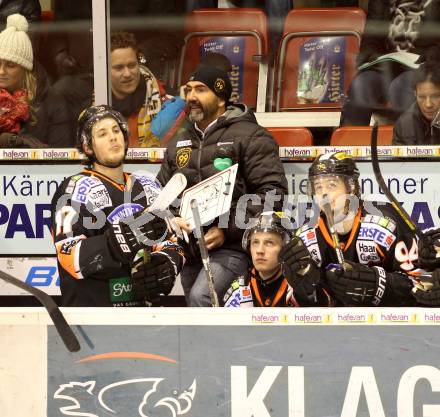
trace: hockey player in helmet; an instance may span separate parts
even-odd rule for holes
[[[162,188],[152,175],[145,173],[125,173],[123,164],[127,149],[128,128],[123,116],[109,106],[102,105],[91,107],[83,111],[79,117],[77,135],[78,147],[88,158],[88,167],[78,174],[65,179],[56,192],[52,201],[52,217],[53,233],[57,255],[63,306],[144,306],[157,301],[160,295],[170,293],[183,262],[183,252],[179,246],[169,240],[167,224],[159,212],[142,214],[158,195]],[[150,262],[145,264],[142,257],[143,251],[151,251]]]
[[[120,113],[109,106],[105,105],[92,106],[84,110],[80,115],[78,120],[77,135],[77,149],[86,156],[89,164],[97,171],[102,171],[115,170],[110,172],[112,177],[118,176],[122,182],[122,166],[128,147],[128,125],[125,119]]]
[[[298,229],[295,238],[279,253],[286,279],[293,288],[297,299],[310,305],[322,305],[316,289],[321,289],[332,297],[337,305],[352,306],[385,306],[416,305],[416,300],[412,292],[418,272],[417,265],[417,244],[414,235],[403,222],[400,217],[390,205],[370,202],[366,204],[360,199],[359,172],[353,160],[343,152],[320,155],[312,164],[309,170],[309,191],[317,206],[322,210],[327,202],[331,208],[329,214],[334,218],[334,226],[339,242],[339,249],[344,259],[341,263],[329,225],[329,220],[323,212],[319,214],[316,224],[309,223]]]
[[[234,280],[224,297],[225,307],[273,307],[294,306],[296,302],[289,286],[282,273],[278,257],[282,247],[291,240],[291,232],[288,226],[289,222],[282,212],[264,212],[259,217],[257,222],[246,230],[243,236],[242,247],[250,252],[252,260],[252,268],[243,275]]]

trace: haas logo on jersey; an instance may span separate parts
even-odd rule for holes
[[[417,244],[414,238],[413,238],[411,247],[409,251],[404,241],[400,241],[396,244],[395,251],[395,258],[400,264],[400,268],[405,271],[411,271],[415,267],[413,262],[418,259],[418,251]]]

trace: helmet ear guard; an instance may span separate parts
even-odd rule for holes
[[[253,233],[258,232],[269,232],[276,233],[282,237],[283,241],[283,245],[288,243],[294,234],[292,232],[293,228],[289,218],[282,212],[268,211],[270,212],[264,212],[256,219],[252,219],[255,221],[244,232],[242,240],[242,248],[249,251],[250,241]]]

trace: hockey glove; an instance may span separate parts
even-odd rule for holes
[[[418,280],[419,282],[414,287],[412,291],[414,296],[419,304],[423,306],[434,307],[440,307],[440,269],[436,269],[431,275],[426,275],[420,276]]]
[[[436,229],[428,231],[424,234],[426,238],[426,242],[423,240],[419,240],[418,245],[418,258],[420,266],[425,269],[431,271],[435,269],[440,267],[440,229]]]
[[[115,258],[124,264],[131,264],[139,250],[144,249],[149,249],[156,243],[163,240],[166,236],[167,232],[167,225],[164,219],[158,216],[160,213],[136,213],[132,216],[124,219],[118,223],[112,224],[105,232],[108,238],[111,251]]]
[[[143,300],[152,303],[157,301],[160,295],[168,295],[173,288],[178,271],[177,266],[170,256],[162,252],[155,252],[151,254],[150,262],[145,264],[141,258],[133,267],[131,278],[134,291],[138,300]]]
[[[345,270],[339,265],[330,265],[326,273],[327,281],[336,298],[346,306],[377,306],[386,303],[386,304],[401,305],[406,304],[411,298],[411,289],[413,286],[411,279],[404,274],[398,273],[388,273],[380,266],[370,267],[361,264],[345,261]]]
[[[280,252],[279,257],[279,261],[282,267],[284,277],[294,290],[296,294],[310,301],[316,301],[316,287],[320,280],[320,270],[312,258],[307,248],[303,243],[300,237],[295,236]]]

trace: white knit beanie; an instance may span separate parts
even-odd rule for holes
[[[0,59],[7,60],[18,64],[28,70],[32,70],[33,66],[33,51],[31,42],[26,32],[28,31],[28,23],[25,17],[19,14],[15,14],[8,16],[6,29],[0,32]]]

